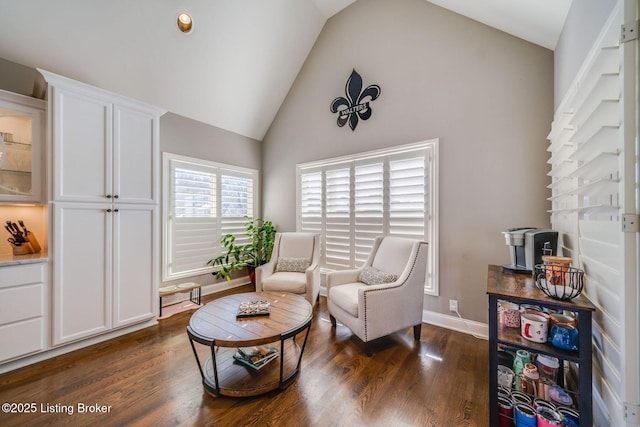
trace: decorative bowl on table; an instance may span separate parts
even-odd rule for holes
[[[569,300],[578,297],[582,292],[584,285],[584,271],[580,269],[566,265],[550,264],[537,264],[534,268],[535,272],[534,274],[536,286],[548,296],[555,299],[562,300]]]

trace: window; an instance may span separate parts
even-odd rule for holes
[[[321,266],[324,271],[338,270],[358,267],[364,263],[372,248],[375,237],[386,234],[426,240],[429,244],[429,258],[425,293],[438,296],[437,256],[438,252],[437,231],[437,139],[424,142],[297,165],[297,208],[297,230],[318,233],[322,235]]]
[[[163,218],[164,237],[163,254],[163,280],[177,279],[210,272],[211,268],[205,263],[221,253],[220,238],[229,233],[236,235],[237,241],[241,242],[246,239],[245,230],[246,216],[253,217],[256,212],[257,200],[257,171],[168,153],[164,153],[163,158],[164,181],[163,186],[164,213]]]

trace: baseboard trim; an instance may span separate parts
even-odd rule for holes
[[[460,318],[455,316],[424,310],[422,318],[423,322],[429,324],[453,330],[475,336],[482,339],[488,339],[488,325],[484,323]]]

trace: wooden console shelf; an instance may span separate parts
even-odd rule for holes
[[[487,290],[489,301],[489,362],[490,426],[499,425],[498,412],[498,383],[497,379],[498,359],[498,346],[504,346],[517,349],[524,349],[533,353],[549,355],[563,361],[578,363],[579,379],[577,404],[580,412],[580,426],[593,426],[592,395],[592,317],[595,307],[584,294],[572,300],[566,301],[552,299],[538,289],[530,274],[516,274],[504,272],[501,266],[489,265],[488,269]],[[576,313],[579,326],[579,342],[577,351],[567,351],[556,348],[549,343],[534,343],[523,338],[519,333],[519,329],[503,327],[498,322],[498,300],[505,300],[520,304],[533,304],[555,310],[564,310]]]

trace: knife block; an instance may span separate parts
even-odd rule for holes
[[[41,251],[41,247],[32,232],[26,232],[25,237],[26,241],[20,245],[17,246],[12,244],[13,248],[13,255],[24,255],[33,253],[37,253]]]
[[[28,231],[25,236],[29,246],[31,247],[31,253],[38,253],[41,251],[41,247],[32,232]]]

